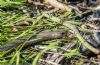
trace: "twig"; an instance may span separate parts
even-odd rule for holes
[[[99,30],[100,28],[100,26],[97,26],[93,24],[87,23],[86,26],[88,26],[97,30]]]
[[[92,11],[96,11],[94,10],[87,10],[87,11],[82,13],[82,14],[75,16],[73,17],[77,18],[77,17],[81,18],[85,17],[90,14],[94,12]]]
[[[71,8],[70,8],[66,5],[57,1],[58,0],[44,0],[45,3],[50,5],[55,8],[62,9],[60,10],[65,10],[69,12],[71,12]]]
[[[79,28],[78,27],[79,31],[87,33],[99,32],[100,32],[100,30],[93,30],[87,29]]]
[[[54,62],[47,60],[40,59],[40,61],[45,62],[49,63],[48,64],[56,65],[60,65],[62,64],[58,64]]]

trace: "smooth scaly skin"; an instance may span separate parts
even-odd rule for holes
[[[24,39],[16,40],[12,42],[6,44],[0,47],[0,52],[6,51],[12,49],[13,49],[20,45],[20,44],[24,44],[22,43],[26,42],[25,45],[25,46],[30,45],[34,43],[35,43],[48,40],[57,39],[61,38],[65,36],[66,31],[62,32],[52,32],[40,33],[35,36],[36,37],[32,36],[29,40],[27,39],[28,38]],[[26,41],[28,40],[29,41],[29,42]],[[33,41],[30,41],[31,40]]]

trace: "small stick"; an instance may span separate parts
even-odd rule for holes
[[[99,32],[100,32],[100,30],[93,30],[87,29],[79,28],[78,27],[79,31],[87,33]]]
[[[44,0],[45,3],[50,5],[55,8],[62,9],[60,10],[65,10],[69,12],[71,12],[71,8],[70,8],[66,5],[57,1],[58,0]]]
[[[56,65],[61,65],[54,62],[47,60],[40,59],[40,61],[45,62],[49,63],[47,64]]]
[[[86,25],[97,30],[99,30],[100,28],[100,26],[92,25],[94,24],[87,23]]]

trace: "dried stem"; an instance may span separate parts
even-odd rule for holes
[[[44,2],[50,5],[55,8],[62,9],[60,10],[65,10],[69,12],[71,12],[71,8],[70,8],[66,5],[57,1],[58,0],[44,0]]]

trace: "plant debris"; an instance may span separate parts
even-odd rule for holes
[[[100,1],[98,0],[0,0],[0,65],[100,65]]]

